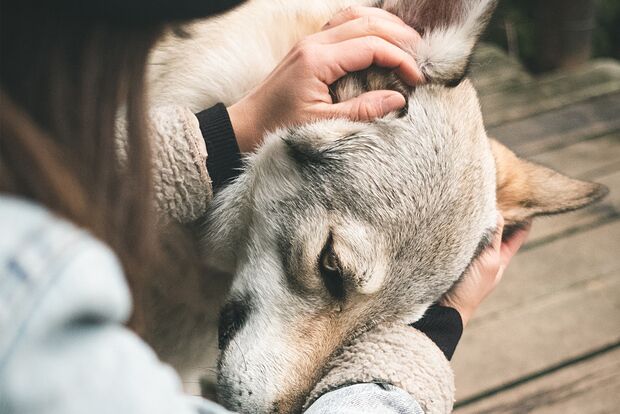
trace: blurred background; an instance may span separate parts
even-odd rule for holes
[[[457,384],[456,413],[619,413],[620,405],[620,61],[620,0],[501,0],[499,9],[472,63],[472,79],[477,87],[489,135],[503,142],[520,155],[575,177],[604,183],[611,192],[602,202],[583,210],[554,217],[536,219],[529,241],[514,260],[497,290],[482,306],[466,330],[453,360]]]
[[[620,0],[501,0],[497,11],[487,33],[485,40],[501,47],[511,56],[522,61],[529,70],[537,73],[565,67],[573,67],[582,63],[592,57],[612,57],[620,60]]]

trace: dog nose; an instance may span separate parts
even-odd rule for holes
[[[250,302],[246,299],[233,299],[224,305],[220,313],[218,333],[218,348],[222,351],[225,349],[237,332],[242,328],[246,321],[250,310]]]

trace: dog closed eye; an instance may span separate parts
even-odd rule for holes
[[[343,300],[345,296],[344,278],[341,264],[334,250],[332,233],[330,232],[325,245],[320,254],[319,259],[318,266],[321,278],[322,279],[327,290],[332,297],[338,300]]]

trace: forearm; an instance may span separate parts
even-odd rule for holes
[[[318,398],[308,409],[306,413],[311,414],[334,413],[373,413],[377,412],[386,413],[423,413],[419,403],[413,396],[403,389],[390,384],[369,382],[350,385],[327,392]],[[428,340],[423,339],[418,336],[416,340],[428,346],[431,341],[444,355],[447,360],[451,359],[464,329],[459,311],[449,307],[438,305],[431,305],[421,320],[409,325],[425,335]],[[436,367],[430,370],[418,370],[415,365],[409,374],[415,381],[423,383],[436,382],[435,371],[442,371],[443,367],[441,360],[435,351]],[[412,354],[410,359],[406,357],[407,362],[415,358]],[[354,377],[349,377],[352,383]],[[423,401],[428,399],[423,395]],[[346,378],[342,383],[347,384]],[[403,377],[401,381],[408,381]],[[431,353],[427,356],[432,359]]]
[[[162,105],[151,108],[148,114],[148,118],[153,158],[153,182],[155,193],[155,203],[162,215],[183,223],[192,222],[205,214],[213,193],[239,174],[241,166],[241,156],[233,129],[225,107],[220,104],[194,115],[189,109],[174,105]],[[117,128],[118,146],[122,160],[127,143],[125,119],[119,118]]]
[[[212,196],[211,180],[206,167],[207,151],[196,116],[185,107],[174,105],[160,105],[149,108],[147,119],[152,157],[153,184],[155,205],[163,217],[183,223],[191,222],[204,215]],[[116,135],[119,157],[124,163],[127,147],[127,127],[125,117],[118,117]]]
[[[226,107],[221,103],[196,114],[200,127],[201,134],[205,142],[209,156],[207,160],[207,169],[212,181],[213,192],[216,192],[226,184],[240,174],[242,165],[241,152],[229,113]]]
[[[393,385],[405,391],[414,398],[426,414],[442,414],[450,412],[454,397],[454,380],[452,371],[443,353],[426,335],[404,324],[395,323],[393,324],[382,324],[359,336],[333,358],[325,369],[325,375],[314,388],[306,403],[307,408],[330,392],[348,385],[364,383],[381,383]]]

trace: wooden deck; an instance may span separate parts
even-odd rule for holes
[[[453,361],[457,382],[456,413],[620,413],[620,62],[599,59],[574,72],[533,79],[521,67],[496,49],[485,47],[479,51],[472,68],[490,135],[504,142],[519,154],[573,176],[604,183],[610,188],[610,194],[603,202],[581,211],[535,221],[530,240],[513,261],[498,289],[481,308],[466,330]]]
[[[608,186],[612,192],[603,202],[581,211],[536,221],[529,242],[513,261],[498,289],[481,308],[466,330],[453,361],[457,382],[457,403],[455,412],[459,414],[489,413],[575,413],[620,413],[620,63],[607,60],[594,61],[576,72],[549,76],[535,80],[516,63],[495,48],[482,47],[472,65],[473,79],[478,89],[490,134],[504,142],[519,154],[573,176],[600,182]],[[213,372],[212,366],[197,369],[196,377],[185,381],[188,392],[199,394],[198,373]]]

